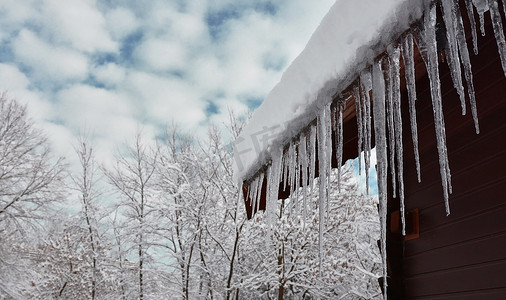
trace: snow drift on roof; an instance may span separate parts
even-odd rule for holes
[[[305,48],[284,73],[280,81],[267,96],[261,106],[256,110],[248,124],[235,143],[234,151],[235,161],[235,178],[239,182],[250,177],[278,151],[294,135],[316,117],[318,111],[331,100],[331,95],[347,87],[365,65],[371,62],[375,55],[383,51],[385,46],[394,38],[409,27],[410,22],[421,17],[424,4],[428,1],[412,0],[337,0],[326,15],[312,36]]]

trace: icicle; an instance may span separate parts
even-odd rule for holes
[[[374,122],[375,138],[377,162],[377,178],[379,202],[379,209],[381,232],[381,250],[382,260],[383,282],[384,299],[387,300],[387,288],[386,233],[387,201],[387,182],[388,162],[385,121],[385,86],[383,74],[381,68],[381,62],[376,62],[373,67],[373,81],[374,85],[373,90],[373,108]]]
[[[269,235],[270,237],[273,224],[273,219],[276,209],[278,197],[279,188],[281,172],[282,164],[282,149],[277,154],[273,154],[272,163],[268,171],[267,195],[266,202],[266,210],[268,222],[269,230]]]
[[[291,201],[290,210],[291,215],[293,211],[293,210],[297,211],[298,203],[298,190],[300,182],[300,163],[299,157],[298,159],[299,154],[297,150],[298,146],[295,142],[294,145],[294,156],[293,161],[294,167],[294,185],[293,192],[290,196]]]
[[[322,274],[322,268],[321,270],[323,251],[323,235],[325,220],[325,210],[324,206],[328,200],[327,196],[328,192],[327,180],[328,158],[328,144],[329,140],[328,121],[330,117],[330,103],[320,112],[317,119],[318,139],[318,149],[319,171],[319,180],[320,184],[319,189],[319,199],[318,203],[319,217],[319,255],[320,277]]]
[[[257,197],[257,206],[259,209],[263,187],[265,177],[265,173],[263,171],[260,175],[258,188]],[[267,194],[267,191],[266,192]]]
[[[364,118],[363,122],[364,128],[364,161],[365,167],[366,189],[366,193],[369,194],[369,173],[370,163],[371,141],[371,116],[370,99],[369,92],[372,88],[371,72],[370,69],[366,69],[361,72],[360,76],[361,88],[361,97],[363,116]]]
[[[310,128],[309,143],[309,153],[310,159],[309,157],[310,162],[309,177],[309,183],[311,190],[311,194],[313,194],[314,187],[314,183],[316,167],[316,126],[312,125]]]
[[[437,47],[435,31],[436,17],[436,9],[433,4],[424,15],[424,27],[422,37],[422,41],[427,51],[428,60],[427,61],[427,70],[430,83],[435,127],[440,169],[446,212],[448,215],[450,212],[448,199],[450,190],[451,192],[451,180],[446,145],[446,138],[444,120],[442,108],[441,90],[438,67]]]
[[[270,241],[271,233],[272,235],[273,219],[271,205],[272,200],[271,198],[272,194],[271,189],[272,191],[273,179],[273,169],[271,164],[267,169],[266,172],[267,177],[266,196],[265,210],[267,225],[268,237]]]
[[[395,164],[395,148],[396,150],[395,141],[395,132],[394,121],[392,93],[392,83],[390,71],[390,63],[388,59],[383,61],[383,63],[388,63],[388,67],[384,70],[386,95],[386,116],[388,128],[388,146],[390,169],[391,175],[392,191],[392,197],[396,199],[397,183]]]
[[[490,10],[490,14],[492,22],[494,33],[496,40],[503,70],[506,77],[506,43],[504,35],[502,22],[500,12],[499,12],[497,0],[488,0]]]
[[[391,46],[388,50],[388,54],[390,58],[390,73],[391,77],[390,80],[392,88],[392,97],[395,137],[395,143],[396,147],[395,151],[397,156],[397,170],[400,206],[400,210],[402,229],[402,234],[405,235],[405,212],[404,193],[403,170],[403,150],[402,127],[401,105],[400,96],[400,50],[397,46],[393,47]]]
[[[455,89],[456,89],[460,99],[462,112],[462,116],[466,114],[466,110],[464,89],[462,79],[458,46],[457,43],[457,22],[456,18],[455,5],[453,1],[444,0],[440,2],[443,13],[443,17],[446,28],[447,45],[448,47],[446,52],[448,60],[448,64],[450,68],[450,72],[451,76]]]
[[[326,159],[325,170],[326,174],[325,175],[327,188],[325,189],[326,193],[325,197],[326,201],[326,216],[325,220],[328,220],[329,212],[329,200],[331,181],[332,157],[332,135],[331,112],[331,102],[325,107],[325,111],[326,116],[325,120],[326,124],[325,131],[326,129],[325,135],[326,155],[325,153]]]
[[[503,8],[505,16],[506,16],[506,0],[502,0]]]
[[[254,209],[253,207],[253,212],[255,212],[255,207],[257,211],[259,208],[259,202],[261,197],[263,181],[264,175],[262,171],[257,177],[256,180],[257,182],[255,186],[254,196],[252,200],[254,204],[253,203]]]
[[[258,175],[250,184],[248,190],[248,197],[250,206],[252,209],[252,214],[256,213],[255,212],[256,202],[256,197],[258,182]]]
[[[362,107],[360,97],[360,90],[358,85],[353,86],[353,96],[355,99],[356,116],[357,120],[358,143],[357,149],[358,151],[358,157],[359,175],[361,175],[361,157],[363,141],[363,130],[362,111]]]
[[[476,24],[474,16],[474,11],[473,7],[472,0],[465,0],[465,3],[469,20],[470,21],[472,38],[473,42],[473,46],[474,54],[476,55],[478,54],[477,37],[477,31]]]
[[[249,184],[248,191],[246,197],[246,199],[249,199],[250,203],[249,201],[250,208],[252,205],[252,201],[251,201],[253,197],[253,193],[255,182],[256,184],[256,179],[254,180]]]
[[[257,190],[255,200],[255,207],[253,208],[253,212],[255,212],[255,208],[256,206],[256,211],[258,211],[260,206],[260,202],[262,193],[262,190],[264,178],[264,172],[260,173],[258,180]]]
[[[282,175],[283,185],[283,190],[287,191],[286,190],[286,188],[288,184],[289,179],[288,176],[288,171],[290,158],[289,155],[289,151],[285,151],[283,155],[283,171]]]
[[[288,173],[289,179],[290,191],[290,195],[292,195],[294,191],[295,181],[295,146],[293,142],[293,141],[290,142],[289,151],[289,167],[288,165],[289,171],[288,170],[289,174]]]
[[[251,212],[252,217],[255,213],[255,204],[256,194],[255,196],[256,190],[256,186],[258,178],[257,176],[250,184],[249,183],[247,194],[245,199],[248,199],[249,201],[249,205],[252,210],[251,211]]]
[[[487,0],[472,0],[473,3],[476,8],[479,15],[480,27],[480,29],[482,36],[485,36],[485,30],[484,23],[485,25],[484,17],[484,13],[489,10],[489,8]]]
[[[339,139],[338,136],[339,135],[338,128],[338,116],[339,104],[341,100],[342,102],[342,95],[339,95],[338,99],[336,101],[335,105],[333,106],[331,115],[332,121],[332,130],[334,134],[334,140],[333,138],[335,152],[334,153],[337,162],[338,158]],[[330,156],[330,164],[331,165],[332,160],[332,156]],[[330,179],[329,177],[329,187],[330,185]],[[330,166],[330,171],[332,168],[332,166]],[[330,152],[331,154],[332,152],[332,148]],[[338,186],[338,190],[340,191],[340,189]]]
[[[343,113],[345,101],[344,100],[337,104],[337,127],[336,134],[337,146],[336,153],[338,173],[338,191],[341,192],[341,169],[343,158]]]
[[[402,53],[405,70],[405,74],[408,96],[409,109],[411,130],[414,152],[415,160],[418,182],[421,182],[420,164],[419,159],[418,136],[417,131],[416,108],[415,104],[416,98],[415,75],[414,57],[413,46],[413,37],[409,32],[402,40]]]
[[[306,136],[304,133],[300,135],[299,146],[299,165],[301,166],[302,170],[302,178],[303,200],[303,222],[304,226],[305,226],[307,215],[307,188],[308,172],[307,167],[308,169],[308,158],[306,148]]]
[[[470,105],[476,133],[479,134],[479,124],[478,120],[476,102],[474,86],[473,81],[473,77],[469,52],[467,46],[464,27],[463,22],[458,3],[454,2],[451,2],[452,6],[453,18],[455,19],[456,29],[456,37],[461,61],[463,65],[464,71],[470,103]]]

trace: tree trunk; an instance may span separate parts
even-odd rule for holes
[[[236,234],[235,238],[233,251],[230,263],[229,276],[228,274],[227,285],[227,290],[226,299],[229,300],[231,295],[231,281],[233,276],[234,262],[238,244],[240,232],[239,230],[236,230]]]
[[[278,254],[278,259],[277,263],[279,272],[279,283],[278,296],[278,300],[282,300],[284,295],[284,256],[284,244],[281,245],[283,246],[279,249]]]
[[[82,199],[85,205],[85,216],[88,228],[89,234],[90,243],[91,245],[93,258],[92,259],[92,284],[91,299],[94,300],[96,295],[96,272],[97,268],[96,263],[96,251],[95,244],[93,236],[93,232],[91,223],[88,211],[86,200]]]
[[[144,294],[143,285],[143,254],[142,245],[139,245],[139,253],[138,251],[139,257],[139,299],[144,299],[144,297],[143,292]]]
[[[278,291],[278,300],[283,300],[284,292],[284,286],[282,285],[280,285]]]

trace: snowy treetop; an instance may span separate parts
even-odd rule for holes
[[[318,111],[331,100],[331,96],[347,87],[363,68],[395,38],[409,27],[410,23],[421,17],[425,5],[431,1],[395,0],[374,1],[370,0],[337,0],[323,19],[304,49],[285,71],[280,81],[267,96],[261,105],[255,112],[235,144],[235,178],[239,182],[250,177],[263,165],[268,162],[275,152],[288,143],[290,138],[316,118]]]

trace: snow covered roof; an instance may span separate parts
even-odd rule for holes
[[[322,242],[325,219],[325,204],[328,200],[330,172],[334,158],[340,168],[343,158],[343,102],[348,100],[338,96],[351,86],[356,109],[358,153],[365,152],[365,172],[368,173],[373,131],[377,159],[376,163],[381,233],[384,296],[386,300],[386,259],[387,173],[390,169],[393,194],[398,191],[402,229],[405,234],[402,124],[400,90],[400,62],[402,57],[417,173],[420,182],[420,163],[418,157],[414,45],[424,62],[429,85],[442,187],[446,213],[450,215],[449,194],[453,193],[449,165],[439,67],[440,53],[444,52],[453,84],[460,98],[462,114],[466,114],[466,99],[468,97],[476,132],[479,133],[479,128],[470,56],[466,34],[472,34],[474,53],[478,55],[476,22],[474,18],[474,7],[478,13],[482,34],[484,34],[484,12],[489,11],[502,68],[506,77],[506,43],[498,0],[463,0],[465,7],[460,8],[458,0],[386,0],[382,1],[362,0],[338,0],[329,11],[303,51],[285,72],[282,78],[255,113],[234,146],[235,175],[238,180],[247,180],[245,191],[245,203],[254,212],[265,208],[268,222],[272,223],[280,189],[289,188],[294,200],[298,201],[299,185],[302,189],[304,212],[307,208],[305,203],[308,189],[312,191],[316,171],[319,176],[319,231],[320,263],[322,258]],[[463,15],[466,10],[470,28],[465,29]]]
[[[356,77],[361,69],[371,62],[377,54],[383,52],[386,46],[401,33],[406,30],[413,21],[420,18],[427,0],[337,0],[323,19],[305,48],[284,73],[280,81],[267,96],[261,105],[255,112],[235,144],[235,177],[238,183],[252,176],[271,159],[272,154],[289,142],[290,138],[310,123],[325,104],[331,101],[332,95],[347,87]]]

